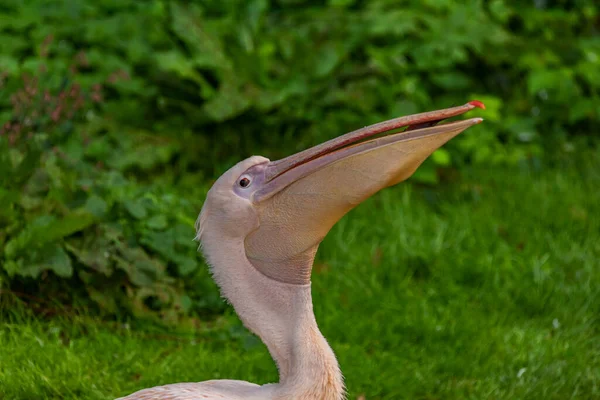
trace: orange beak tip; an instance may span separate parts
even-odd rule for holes
[[[484,103],[478,100],[474,100],[467,103],[471,105],[473,105],[472,106],[480,108],[484,110],[486,109]]]

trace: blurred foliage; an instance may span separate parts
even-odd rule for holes
[[[65,302],[88,298],[102,311],[177,321],[191,312],[220,312],[223,307],[192,242],[194,216],[199,210],[207,181],[241,158],[257,152],[274,159],[345,132],[395,116],[451,106],[476,98],[487,104],[485,127],[440,149],[417,176],[421,181],[436,182],[436,167],[469,162],[492,164],[539,160],[549,148],[569,150],[573,136],[593,137],[600,125],[600,63],[599,6],[592,1],[444,1],[340,0],[318,1],[284,0],[219,1],[115,0],[4,0],[0,6],[0,228],[0,287],[52,297]]]

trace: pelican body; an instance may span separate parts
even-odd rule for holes
[[[379,190],[406,180],[433,151],[466,129],[481,122],[481,117],[439,124],[442,120],[462,114],[476,107],[485,108],[481,102],[473,101],[461,106],[402,117],[362,128],[278,161],[256,156],[243,160],[224,173],[210,189],[196,224],[197,239],[223,296],[231,303],[244,325],[264,342],[278,367],[279,383],[262,385],[232,380],[214,380],[197,383],[178,383],[142,390],[123,398],[128,400],[157,399],[186,400],[340,400],[345,398],[344,382],[336,357],[318,327],[313,311],[310,279],[313,261],[319,245],[332,226],[346,213]]]

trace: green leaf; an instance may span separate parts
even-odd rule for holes
[[[105,232],[100,230],[93,235],[87,235],[80,239],[75,240],[71,240],[65,244],[66,249],[77,258],[78,261],[92,270],[105,276],[110,276],[113,270],[111,257],[116,251],[108,238],[104,236]],[[95,276],[96,280],[99,277]]]
[[[176,2],[171,2],[172,28],[177,35],[188,47],[192,54],[192,59],[197,66],[208,67],[216,67],[222,70],[232,70],[232,65],[224,51],[220,36],[215,32],[210,30],[208,25],[198,8],[194,5],[184,6]]]
[[[167,218],[163,215],[155,215],[147,220],[145,225],[151,229],[158,230],[162,230],[166,228],[168,223]]]
[[[108,205],[105,200],[100,197],[96,195],[91,195],[86,201],[84,208],[88,211],[93,215],[100,218],[106,215],[108,209]]]
[[[45,258],[45,261],[42,265],[48,269],[52,270],[57,275],[64,278],[71,277],[73,273],[73,269],[72,267],[70,258],[64,250],[62,246],[56,245],[52,249]]]
[[[341,46],[335,46],[330,44],[325,46],[321,47],[315,58],[316,58],[315,73],[317,77],[323,77],[330,74],[338,64],[340,62],[343,51]]]
[[[19,259],[15,262],[8,262],[5,268],[9,275],[19,275],[25,277],[37,278],[42,272],[48,270],[52,271],[58,276],[64,278],[72,277],[73,272],[73,268],[69,257],[60,244],[50,244],[39,250],[34,251],[24,257]]]
[[[451,164],[451,160],[450,153],[445,149],[441,148],[437,150],[432,154],[432,158],[435,164],[443,166],[448,166]]]
[[[240,92],[231,80],[227,80],[220,89],[216,96],[204,105],[204,109],[208,116],[217,121],[223,121],[229,119],[238,115],[250,106],[250,99]]]
[[[143,219],[147,217],[147,210],[143,202],[139,200],[129,200],[124,202],[123,204],[128,212],[136,219]]]
[[[0,71],[5,71],[11,75],[14,75],[18,73],[19,69],[19,65],[17,59],[8,55],[4,54],[0,54]]]
[[[176,265],[181,276],[187,275],[196,269],[198,265],[195,258],[195,245],[190,238],[194,236],[190,228],[182,225],[178,225],[163,232],[147,232],[141,239],[142,243],[159,254],[167,260],[172,262]],[[187,247],[189,252],[181,251]]]
[[[470,87],[471,81],[467,75],[456,71],[450,71],[448,72],[438,73],[432,75],[432,79],[434,83],[445,89],[450,90],[455,90],[464,89]]]
[[[184,277],[197,269],[198,265],[195,259],[193,259],[190,257],[181,256],[183,257],[178,257],[176,261],[178,271],[180,276]]]
[[[61,219],[51,215],[41,215],[29,224],[15,237],[8,242],[5,247],[4,252],[7,258],[14,258],[19,254],[29,250],[42,247],[46,244],[63,238],[87,228],[95,222],[95,217],[87,212],[78,211],[70,214]]]
[[[132,283],[138,286],[150,286],[162,278],[164,267],[156,260],[152,258],[142,249],[138,247],[131,247],[123,246],[119,249],[122,254],[123,258],[115,258],[117,267],[125,271]]]
[[[188,79],[198,84],[203,88],[203,97],[210,97],[214,91],[201,74],[196,70],[194,62],[179,52],[174,50],[169,50],[169,51],[157,54],[157,60],[159,68],[163,69],[163,70],[177,74],[181,78]]]
[[[182,309],[185,313],[189,312],[192,306],[192,300],[189,296],[185,295],[181,295],[179,299],[179,303]]]
[[[566,100],[578,96],[580,92],[580,89],[575,80],[573,70],[566,68],[551,70],[536,70],[531,72],[528,78],[527,83],[528,91],[530,95],[536,95],[542,93],[552,92],[554,96],[558,96],[558,100]]]

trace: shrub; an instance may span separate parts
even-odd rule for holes
[[[113,150],[115,137],[107,133],[101,124],[97,124],[95,113],[103,99],[102,84],[92,84],[88,91],[79,83],[78,68],[87,64],[85,53],[79,53],[73,63],[64,72],[56,69],[48,71],[45,63],[39,63],[39,71],[34,77],[24,74],[22,80],[2,82],[3,89],[10,89],[11,117],[0,129],[0,216],[3,275],[11,288],[20,292],[43,294],[61,302],[70,303],[79,298],[89,298],[102,312],[116,313],[124,311],[137,316],[159,317],[164,321],[177,321],[190,310],[195,295],[186,293],[184,278],[197,270],[198,262],[192,239],[194,210],[189,202],[179,197],[172,191],[152,190],[125,176],[122,171],[133,164],[152,164],[152,154],[133,153],[139,160],[122,158],[117,162],[106,155]],[[200,306],[210,300],[210,293],[203,293],[195,305]],[[44,47],[49,46],[51,40],[45,40]],[[107,81],[116,82],[112,74]],[[118,146],[127,149],[125,142]],[[41,60],[46,57],[43,49]]]
[[[513,2],[507,0],[454,2],[438,1],[345,0],[313,1],[285,0],[218,1],[8,0],[0,5],[0,65],[2,88],[0,95],[0,233],[2,286],[66,300],[89,299],[107,313],[125,312],[177,321],[192,310],[221,311],[218,296],[196,254],[192,226],[208,181],[234,162],[255,152],[277,158],[357,127],[399,115],[456,105],[475,98],[486,102],[486,123],[439,150],[416,178],[436,183],[436,167],[468,162],[492,164],[541,159],[547,149],[567,149],[575,136],[593,137],[600,126],[600,42],[597,23],[598,7],[593,1]]]

